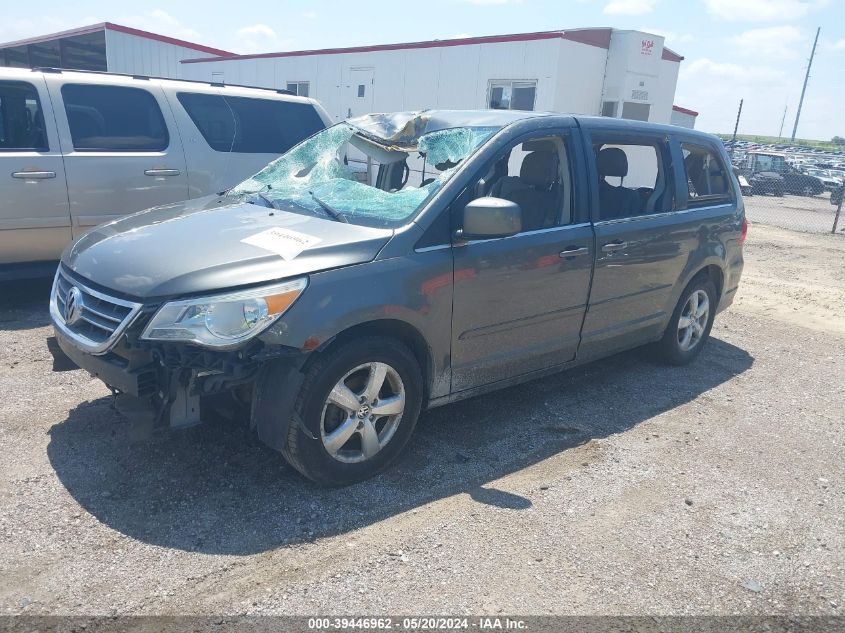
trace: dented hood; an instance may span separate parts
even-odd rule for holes
[[[152,209],[97,227],[68,248],[62,258],[64,265],[77,274],[101,286],[138,298],[163,297],[212,292],[291,277],[327,269],[372,261],[392,235],[392,230],[359,226],[248,203],[241,197],[212,196]]]

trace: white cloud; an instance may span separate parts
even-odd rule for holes
[[[318,15],[315,11],[309,11],[302,12],[302,16],[307,19],[311,20],[315,19],[319,16]]]
[[[720,88],[720,82],[729,81],[738,82],[743,85],[774,85],[783,80],[783,72],[771,67],[750,65],[727,62],[717,62],[705,57],[696,59],[681,66],[679,75],[685,79],[698,81],[701,85],[705,85],[709,88]]]
[[[287,43],[280,39],[271,27],[262,23],[257,23],[252,25],[240,28],[235,33],[235,45],[237,52],[243,54],[264,53],[278,50]]]
[[[740,55],[748,56],[761,61],[769,59],[793,59],[809,53],[809,39],[802,30],[794,26],[781,26],[748,30],[736,36],[729,38],[729,42],[735,46]]]
[[[148,13],[133,15],[119,16],[110,21],[120,24],[172,37],[201,43],[203,39],[202,35],[194,29],[184,25],[178,20],[162,9],[154,9]]]
[[[0,25],[0,42],[5,42],[28,38],[72,29],[103,22],[102,18],[90,16],[83,16],[69,20],[59,19],[48,15],[37,19],[4,20]]]
[[[836,41],[829,44],[828,50],[834,51],[836,52],[845,51],[845,39],[840,39]]]
[[[731,21],[759,21],[790,20],[802,17],[813,11],[829,5],[829,0],[704,0],[704,4],[708,13],[718,18]]]
[[[642,15],[653,11],[658,0],[612,0],[603,8],[603,13],[609,15]]]

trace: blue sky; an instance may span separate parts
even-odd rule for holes
[[[107,20],[242,53],[358,45],[596,26],[642,29],[666,36],[668,46],[683,56],[675,103],[701,112],[697,128],[714,132],[732,131],[739,98],[745,99],[740,132],[777,135],[785,105],[788,109],[784,135],[791,131],[806,64],[816,26],[823,28],[797,136],[828,140],[834,135],[845,136],[845,0],[427,0],[423,2],[330,1],[296,2],[282,0],[214,1],[169,3],[92,0],[40,0],[36,18],[28,3],[3,2],[0,41],[10,41]]]

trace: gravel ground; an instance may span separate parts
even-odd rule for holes
[[[694,365],[676,370],[655,365],[641,353],[626,353],[579,369],[425,414],[403,462],[374,480],[341,490],[323,490],[305,481],[241,427],[220,422],[177,433],[144,433],[113,413],[105,387],[80,371],[53,373],[44,340],[49,334],[44,306],[48,284],[15,284],[0,288],[0,613],[63,614],[418,613],[623,614],[841,614],[845,604],[843,399],[845,388],[845,239],[801,234],[753,225],[747,246],[747,272],[736,307],[719,316],[706,350]],[[802,323],[801,309],[810,305],[810,328]]]

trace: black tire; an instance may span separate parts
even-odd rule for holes
[[[692,362],[698,355],[705,345],[712,327],[718,302],[718,294],[715,286],[708,276],[702,274],[695,277],[683,291],[675,308],[662,338],[656,345],[657,357],[663,362],[671,365],[680,366]],[[683,349],[679,340],[679,331],[678,327],[682,312],[691,295],[702,289],[707,295],[709,303],[709,311],[703,333],[694,345],[689,349]]]
[[[290,424],[286,445],[282,452],[286,460],[305,477],[325,486],[345,486],[370,478],[393,462],[407,445],[418,419],[423,399],[423,377],[417,360],[406,346],[392,338],[368,336],[342,344],[322,354],[308,369],[295,405],[294,419]],[[326,449],[321,438],[321,425],[324,406],[332,389],[348,372],[361,365],[375,362],[386,363],[396,370],[403,384],[405,392],[405,406],[392,437],[373,457],[357,463],[345,463],[334,458]],[[302,422],[302,427],[296,420],[297,415]]]

